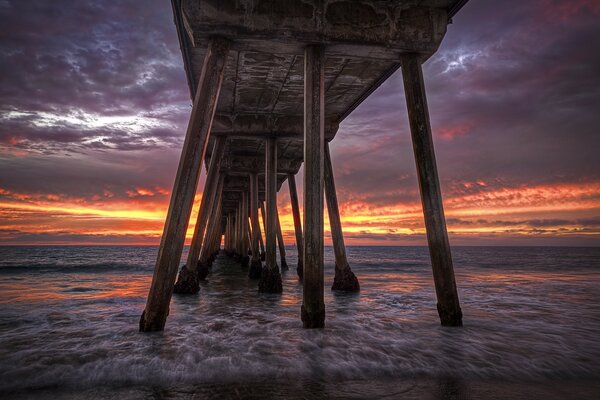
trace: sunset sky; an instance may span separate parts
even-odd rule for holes
[[[158,244],[191,107],[170,1],[96,1],[0,0],[0,244]],[[471,0],[455,17],[437,54],[423,65],[451,245],[600,245],[600,0]],[[424,230],[401,75],[399,71],[344,121],[331,147],[346,244],[425,245]],[[279,193],[279,207],[284,233],[290,245],[295,241],[286,184]],[[203,183],[202,175],[193,215],[194,222]]]

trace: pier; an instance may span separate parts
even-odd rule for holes
[[[140,320],[140,330],[146,332],[164,330],[173,293],[198,294],[199,284],[210,272],[210,265],[223,242],[225,253],[237,259],[248,278],[257,280],[257,292],[282,293],[281,273],[288,268],[277,208],[277,193],[286,181],[289,187],[299,259],[296,271],[303,284],[303,303],[299,314],[306,329],[325,327],[324,283],[324,206],[328,209],[335,259],[333,290],[355,292],[361,289],[346,254],[329,145],[336,136],[339,124],[392,74],[401,67],[437,300],[438,315],[443,326],[461,326],[462,320],[444,214],[421,64],[436,52],[453,17],[467,1],[463,0],[362,0],[292,0],[172,0],[173,12],[193,104],[147,302]],[[207,167],[207,175],[188,258],[183,266],[179,266],[202,164]],[[295,176],[304,164],[303,221],[300,214]],[[264,264],[261,255],[261,243],[264,247]],[[276,256],[278,245],[280,250],[279,264]],[[260,211],[264,225],[259,222]]]

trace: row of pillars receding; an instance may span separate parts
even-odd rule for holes
[[[243,266],[249,266],[249,278],[260,278],[258,289],[263,292],[282,293],[282,280],[276,258],[276,247],[279,242],[282,270],[288,269],[277,210],[277,143],[275,138],[265,139],[265,208],[259,200],[257,172],[249,174],[249,190],[242,193],[236,212],[223,215],[223,191],[225,176],[219,172],[227,139],[219,136],[215,140],[197,220],[186,264],[182,266],[176,283],[178,266],[181,256],[198,180],[218,99],[230,44],[229,40],[218,38],[211,40],[205,58],[195,97],[146,306],[140,320],[140,331],[159,331],[164,329],[172,293],[198,293],[199,281],[205,279],[223,238],[226,252],[237,257]],[[358,291],[359,284],[347,261],[328,145],[325,140],[325,95],[324,80],[325,48],[319,44],[305,47],[304,67],[304,220],[302,225],[294,175],[287,175],[299,258],[297,271],[303,282],[303,299],[301,317],[305,328],[322,328],[325,321],[324,287],[324,193],[326,197],[336,264],[333,290]],[[419,54],[402,55],[401,63],[412,138],[437,298],[437,308],[442,325],[461,326],[462,318],[455,281],[434,152],[420,59]],[[258,214],[261,209],[265,233],[264,248]]]

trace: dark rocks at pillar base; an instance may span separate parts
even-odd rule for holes
[[[437,307],[442,326],[457,327],[462,327],[462,312],[459,306],[458,311],[454,313],[454,310],[445,308],[439,303],[437,303]]]
[[[204,263],[203,263],[199,261],[197,265],[197,269],[198,279],[201,280],[205,280],[208,275],[210,271],[211,264],[210,262]]]
[[[262,274],[262,267],[263,269],[262,262],[259,260],[252,260],[251,265],[250,263],[249,275],[248,275],[250,279],[260,279]]]
[[[331,289],[335,291],[358,292],[360,291],[360,287],[359,282],[357,278],[348,265],[344,269],[339,269],[336,265],[334,281]]]
[[[282,281],[281,276],[278,269],[271,269],[264,266],[261,273],[261,279],[259,282],[259,292],[268,293],[282,293]]]
[[[302,280],[303,278],[303,266],[302,262],[298,262],[297,269],[296,269],[299,280]]]
[[[179,294],[195,294],[199,292],[199,277],[197,271],[189,271],[184,264],[180,270],[176,284],[175,284],[173,292]]]
[[[244,269],[248,268],[250,259],[250,257],[246,256],[242,256],[240,259],[240,263],[242,268]]]
[[[285,259],[282,259],[281,262],[281,271],[288,271],[289,269],[289,267]]]
[[[324,306],[316,310],[309,311],[305,305],[302,305],[301,310],[301,318],[303,323],[303,327],[307,329],[317,329],[325,327],[325,311]]]

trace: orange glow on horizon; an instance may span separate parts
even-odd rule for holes
[[[10,243],[17,231],[28,235],[48,237],[47,241],[82,243],[104,243],[159,244],[169,200],[169,192],[161,188],[134,188],[119,196],[107,190],[101,195],[90,199],[72,198],[58,193],[34,194],[17,193],[0,188],[0,243]],[[484,182],[462,183],[466,194],[457,191],[445,195],[444,203],[450,236],[469,238],[515,236],[519,237],[536,236],[566,237],[570,235],[585,237],[600,237],[600,223],[594,224],[595,219],[600,220],[600,182],[494,188]],[[393,244],[403,240],[418,238],[422,242],[425,231],[420,203],[415,201],[388,205],[371,204],[357,196],[339,205],[346,244],[383,243]],[[279,214],[285,241],[289,244],[295,244],[294,226],[286,188],[280,191]],[[186,237],[187,244],[191,240],[201,197],[200,192],[196,197]],[[329,244],[329,220],[325,218],[326,243]],[[584,226],[586,220],[591,220],[593,226]],[[474,187],[478,188],[478,192],[472,193]],[[38,238],[36,242],[46,242]]]

